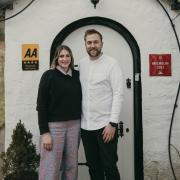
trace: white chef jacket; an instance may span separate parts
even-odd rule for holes
[[[111,57],[105,55],[101,55],[97,60],[91,60],[87,57],[83,58],[79,63],[80,78],[82,89],[82,96],[83,94],[82,104],[81,128],[87,130],[96,130],[101,128],[105,126],[110,122],[118,123],[120,119],[120,114],[123,98],[123,82],[122,73],[119,65],[117,61]]]

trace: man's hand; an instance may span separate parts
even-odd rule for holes
[[[107,143],[111,141],[114,137],[116,129],[115,127],[112,127],[109,123],[104,129],[102,133],[104,142]]]
[[[44,133],[42,136],[42,143],[44,148],[49,151],[52,150],[53,144],[53,143],[50,133]]]

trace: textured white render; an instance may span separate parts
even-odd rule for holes
[[[168,152],[168,139],[169,127],[178,86],[180,78],[180,55],[174,33],[167,17],[162,9],[155,0],[127,0],[123,1],[117,0],[101,0],[95,10],[89,0],[37,0],[28,8],[24,12],[10,20],[6,21],[5,30],[5,86],[5,133],[6,131],[5,143],[6,149],[11,141],[12,131],[20,118],[25,124],[26,128],[33,133],[34,142],[38,144],[39,131],[38,130],[36,106],[36,99],[39,81],[42,74],[49,66],[50,48],[53,40],[58,33],[66,26],[72,22],[85,17],[96,16],[106,17],[114,20],[120,23],[129,30],[136,40],[140,48],[141,56],[142,97],[143,135],[144,144],[143,145],[144,157],[145,179],[155,179],[172,180],[171,171],[169,167]],[[168,53],[172,54],[172,76],[168,77],[149,77],[149,54],[156,54],[164,53]],[[21,64],[21,45],[26,43],[33,44],[39,44],[40,54],[39,71],[22,71]],[[179,99],[174,119],[172,138],[172,144],[180,151],[180,101]],[[14,9],[6,11],[6,17],[13,15],[25,7],[29,0],[17,0],[14,4]],[[172,148],[173,156],[173,160],[175,167],[180,168],[180,159],[176,150]],[[180,15],[173,21],[180,38]],[[170,6],[164,2],[165,5],[172,18],[176,17],[179,13],[170,10]]]

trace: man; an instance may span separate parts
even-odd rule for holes
[[[123,95],[122,74],[118,62],[114,59],[110,57],[103,54],[102,50],[103,44],[102,37],[101,33],[94,29],[86,30],[84,37],[86,50],[87,50],[88,56],[81,60],[79,64],[81,86],[82,86],[83,99],[82,102],[81,131],[82,140],[89,169],[91,180],[120,180],[120,177],[117,166],[117,162],[118,158],[117,153],[117,148],[118,138],[117,129],[121,107],[122,105]]]

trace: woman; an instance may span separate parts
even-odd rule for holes
[[[78,153],[80,125],[81,107],[81,101],[82,97],[78,71],[74,70],[73,65],[74,65],[74,61],[71,49],[64,45],[57,47],[54,58],[54,68],[47,71],[42,75],[39,86],[37,102],[38,120],[40,132],[40,142],[41,146],[40,151],[40,161],[39,176],[39,180],[59,180],[59,176],[63,180],[77,180],[78,162]]]

